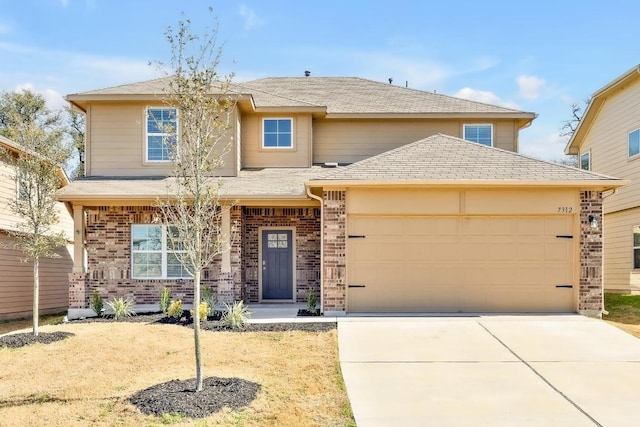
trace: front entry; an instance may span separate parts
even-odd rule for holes
[[[262,230],[262,300],[293,300],[293,244],[292,240],[293,234],[292,230]]]

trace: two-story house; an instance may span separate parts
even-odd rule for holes
[[[238,97],[230,139],[234,143],[220,171],[223,199],[234,206],[222,221],[226,230],[235,223],[240,234],[228,252],[205,274],[204,283],[213,287],[221,300],[243,299],[250,303],[303,301],[310,288],[319,292],[323,313],[370,312],[582,312],[598,315],[602,307],[601,279],[599,266],[601,230],[591,219],[601,220],[601,192],[624,184],[621,180],[517,155],[519,131],[532,123],[536,114],[358,78],[304,77],[298,78],[266,78],[236,85]],[[76,262],[70,280],[70,316],[88,308],[90,294],[95,288],[103,297],[130,296],[141,306],[157,304],[161,286],[171,286],[175,298],[192,301],[191,281],[174,265],[163,225],[151,224],[156,198],[166,196],[166,177],[172,166],[157,139],[157,120],[179,127],[180,113],[158,101],[166,81],[161,79],[70,95],[67,101],[87,115],[85,177],[60,190],[59,196],[74,212]]]
[[[7,138],[0,136],[0,187],[0,273],[0,320],[27,317],[32,316],[33,288],[33,262],[23,262],[24,254],[15,247],[14,237],[10,233],[18,230],[17,226],[22,219],[11,209],[10,202],[19,196],[19,186],[15,178],[16,174],[15,166],[8,162],[4,155],[15,155],[21,151],[20,146]],[[40,263],[40,289],[39,302],[40,314],[59,313],[68,308],[68,279],[73,267],[72,247],[62,247],[55,251],[58,257],[41,258]],[[54,231],[65,231],[69,242],[73,241],[73,222],[69,212],[63,203],[58,203],[59,223]],[[60,169],[61,187],[69,183],[62,169]]]
[[[628,186],[604,193],[604,234],[604,286],[607,291],[625,293],[640,293],[640,113],[640,66],[636,66],[607,84],[593,94],[588,106],[565,150],[567,154],[578,155],[581,169],[618,176],[630,181]]]

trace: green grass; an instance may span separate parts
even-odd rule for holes
[[[628,295],[605,293],[605,310],[610,313],[602,317],[603,319],[626,324],[640,324],[640,295]]]

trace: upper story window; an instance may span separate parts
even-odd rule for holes
[[[181,244],[177,243],[177,232],[175,228],[170,226],[143,224],[133,224],[131,228],[132,253],[131,260],[131,278],[142,279],[183,278],[191,278],[190,274],[184,267],[178,257],[185,252]]]
[[[263,121],[263,139],[262,148],[293,148],[293,140],[292,136],[293,124],[293,120],[290,118],[265,119]]]
[[[580,168],[584,170],[591,170],[590,157],[590,152],[585,152],[587,153],[583,153],[580,157]]]
[[[489,124],[463,124],[463,139],[474,142],[488,146],[493,146],[493,125]]]
[[[640,154],[640,129],[636,129],[628,134],[628,157],[632,157]]]
[[[146,136],[146,160],[152,162],[162,162],[171,161],[173,149],[175,145],[178,126],[177,110],[174,108],[167,108],[151,107],[147,109]]]

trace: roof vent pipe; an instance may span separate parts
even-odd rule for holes
[[[389,78],[388,80],[390,85],[391,84],[393,83],[393,78]]]
[[[304,73],[305,77],[309,77],[311,73],[310,71],[304,71]]]

